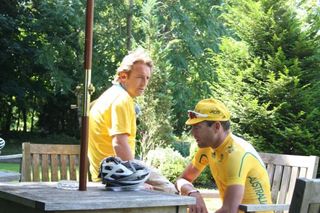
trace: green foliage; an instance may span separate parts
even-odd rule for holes
[[[216,67],[218,83],[211,85],[214,91],[213,96],[223,100],[229,107],[232,112],[234,131],[251,141],[259,150],[274,152],[304,154],[320,154],[315,148],[319,145],[319,134],[310,127],[318,126],[319,122],[311,118],[319,111],[319,105],[312,101],[307,103],[308,96],[318,99],[319,84],[314,82],[314,78],[319,78],[319,74],[313,66],[307,63],[312,59],[313,63],[319,63],[319,57],[315,57],[318,53],[319,41],[309,36],[308,30],[303,30],[302,23],[297,17],[296,8],[291,1],[229,1],[225,8],[224,19],[228,25],[239,39],[223,38],[220,48],[221,53],[213,56],[212,64]]]
[[[169,181],[174,182],[175,182],[177,177],[181,175],[187,164],[187,163],[186,159],[182,157],[180,153],[178,151],[174,151],[172,148],[166,147],[168,148],[157,148],[154,150],[150,150],[147,155],[146,158],[146,163],[159,170],[161,174],[165,176]]]
[[[93,95],[93,99],[98,97],[109,87],[110,87],[117,68],[120,64],[123,57],[127,54],[128,50],[126,48],[126,37],[127,33],[126,26],[126,16],[128,8],[124,1],[110,0],[107,1],[103,0],[99,0],[95,2],[94,14],[93,45],[92,74],[92,82],[94,85],[96,90]],[[82,41],[84,41],[84,35],[82,32]]]
[[[23,131],[33,131],[36,126],[35,123],[40,115],[40,121],[43,117],[43,112],[45,107],[50,108],[47,98],[51,98],[57,94],[68,95],[68,99],[63,101],[63,105],[57,113],[65,114],[58,122],[52,122],[51,125],[58,124],[53,129],[46,126],[40,127],[48,131],[64,131],[71,128],[73,133],[77,129],[72,118],[72,113],[69,114],[70,105],[72,101],[72,88],[80,78],[77,72],[81,68],[82,50],[79,45],[79,35],[81,24],[81,2],[75,1],[72,3],[64,1],[20,1],[16,5],[12,5],[1,13],[1,21],[6,22],[10,21],[12,25],[5,25],[7,29],[1,29],[1,34],[6,34],[6,31],[10,32],[10,36],[5,36],[6,42],[2,43],[8,45],[2,48],[7,51],[1,65],[5,71],[1,79],[3,83],[0,90],[3,113],[7,114],[6,119],[1,119],[1,129],[5,132],[12,130],[20,130],[20,120],[23,125]],[[62,101],[59,96],[56,96],[56,101],[61,103]],[[60,116],[53,115],[54,120]],[[71,120],[65,119],[69,116]]]
[[[160,26],[159,27],[158,18],[154,13],[156,14],[159,2],[152,0],[144,2],[142,9],[141,27],[146,34],[145,41],[141,44],[148,49],[151,54],[155,66],[152,73],[151,81],[145,94],[141,97],[138,100],[142,107],[142,116],[138,119],[141,120],[138,133],[140,140],[139,139],[141,149],[138,152],[143,159],[148,151],[156,148],[156,147],[168,145],[173,140],[172,127],[170,122],[171,118],[172,97],[168,88],[169,81],[168,80],[168,74],[173,68],[167,63],[166,58],[168,52],[166,44],[160,39],[158,34]]]
[[[185,141],[175,141],[171,144],[173,149],[178,151],[183,157],[188,157],[190,153],[189,154],[190,150],[190,143]]]
[[[172,113],[172,119],[171,119],[175,134],[181,135],[185,129],[186,111],[192,108],[199,99],[206,97],[210,94],[209,82],[214,80],[213,68],[207,65],[208,56],[211,51],[217,51],[220,36],[226,34],[223,24],[218,18],[220,12],[217,6],[221,4],[221,1],[215,1],[193,0],[191,1],[166,1],[159,9],[159,19],[163,26],[162,28],[164,37],[170,48],[170,50],[167,58],[170,64],[173,68],[169,74],[169,81],[168,86],[173,98]]]
[[[272,0],[246,0],[210,1],[204,0],[176,1],[158,0],[134,1],[133,9],[129,8],[128,1],[98,0],[95,3],[92,80],[96,90],[92,98],[94,99],[110,86],[116,69],[127,50],[128,37],[132,40],[132,47],[142,46],[150,51],[155,63],[155,68],[147,93],[137,101],[141,104],[144,113],[140,119],[138,139],[142,159],[149,149],[170,144],[186,132],[185,122],[187,109],[192,109],[201,98],[215,97],[226,103],[233,113],[232,124],[234,132],[251,141],[259,150],[277,152],[320,155],[319,151],[320,77],[319,71],[320,57],[320,36],[319,32],[320,20],[320,6],[314,1]],[[0,114],[0,132],[5,133],[12,131],[39,131],[53,133],[65,133],[69,135],[79,135],[77,112],[70,110],[70,104],[75,104],[76,100],[74,89],[84,79],[83,60],[85,20],[85,2],[80,0],[68,1],[55,0],[41,1],[32,1],[24,0],[14,1],[4,0],[0,9],[0,68]],[[132,27],[130,30],[128,17],[132,12]]]

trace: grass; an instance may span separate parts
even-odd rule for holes
[[[20,168],[20,164],[18,163],[0,163],[0,170],[3,171],[10,171],[19,172]]]

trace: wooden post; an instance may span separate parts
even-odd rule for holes
[[[83,108],[82,112],[83,112],[81,129],[82,129],[81,139],[80,160],[79,191],[87,191],[87,184],[88,162],[87,156],[88,148],[88,138],[89,120],[89,116],[90,94],[93,88],[91,84],[91,78],[92,56],[93,30],[94,3],[94,0],[87,0],[86,15],[86,19],[85,42],[85,59],[84,63],[85,73],[84,94],[83,99]]]

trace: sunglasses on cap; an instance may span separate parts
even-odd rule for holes
[[[188,110],[188,116],[190,119],[201,118],[206,118],[210,116],[206,114],[202,114],[191,110]]]

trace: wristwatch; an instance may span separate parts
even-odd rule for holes
[[[189,196],[193,193],[201,193],[197,190],[196,189],[189,191],[187,194],[187,196]]]

